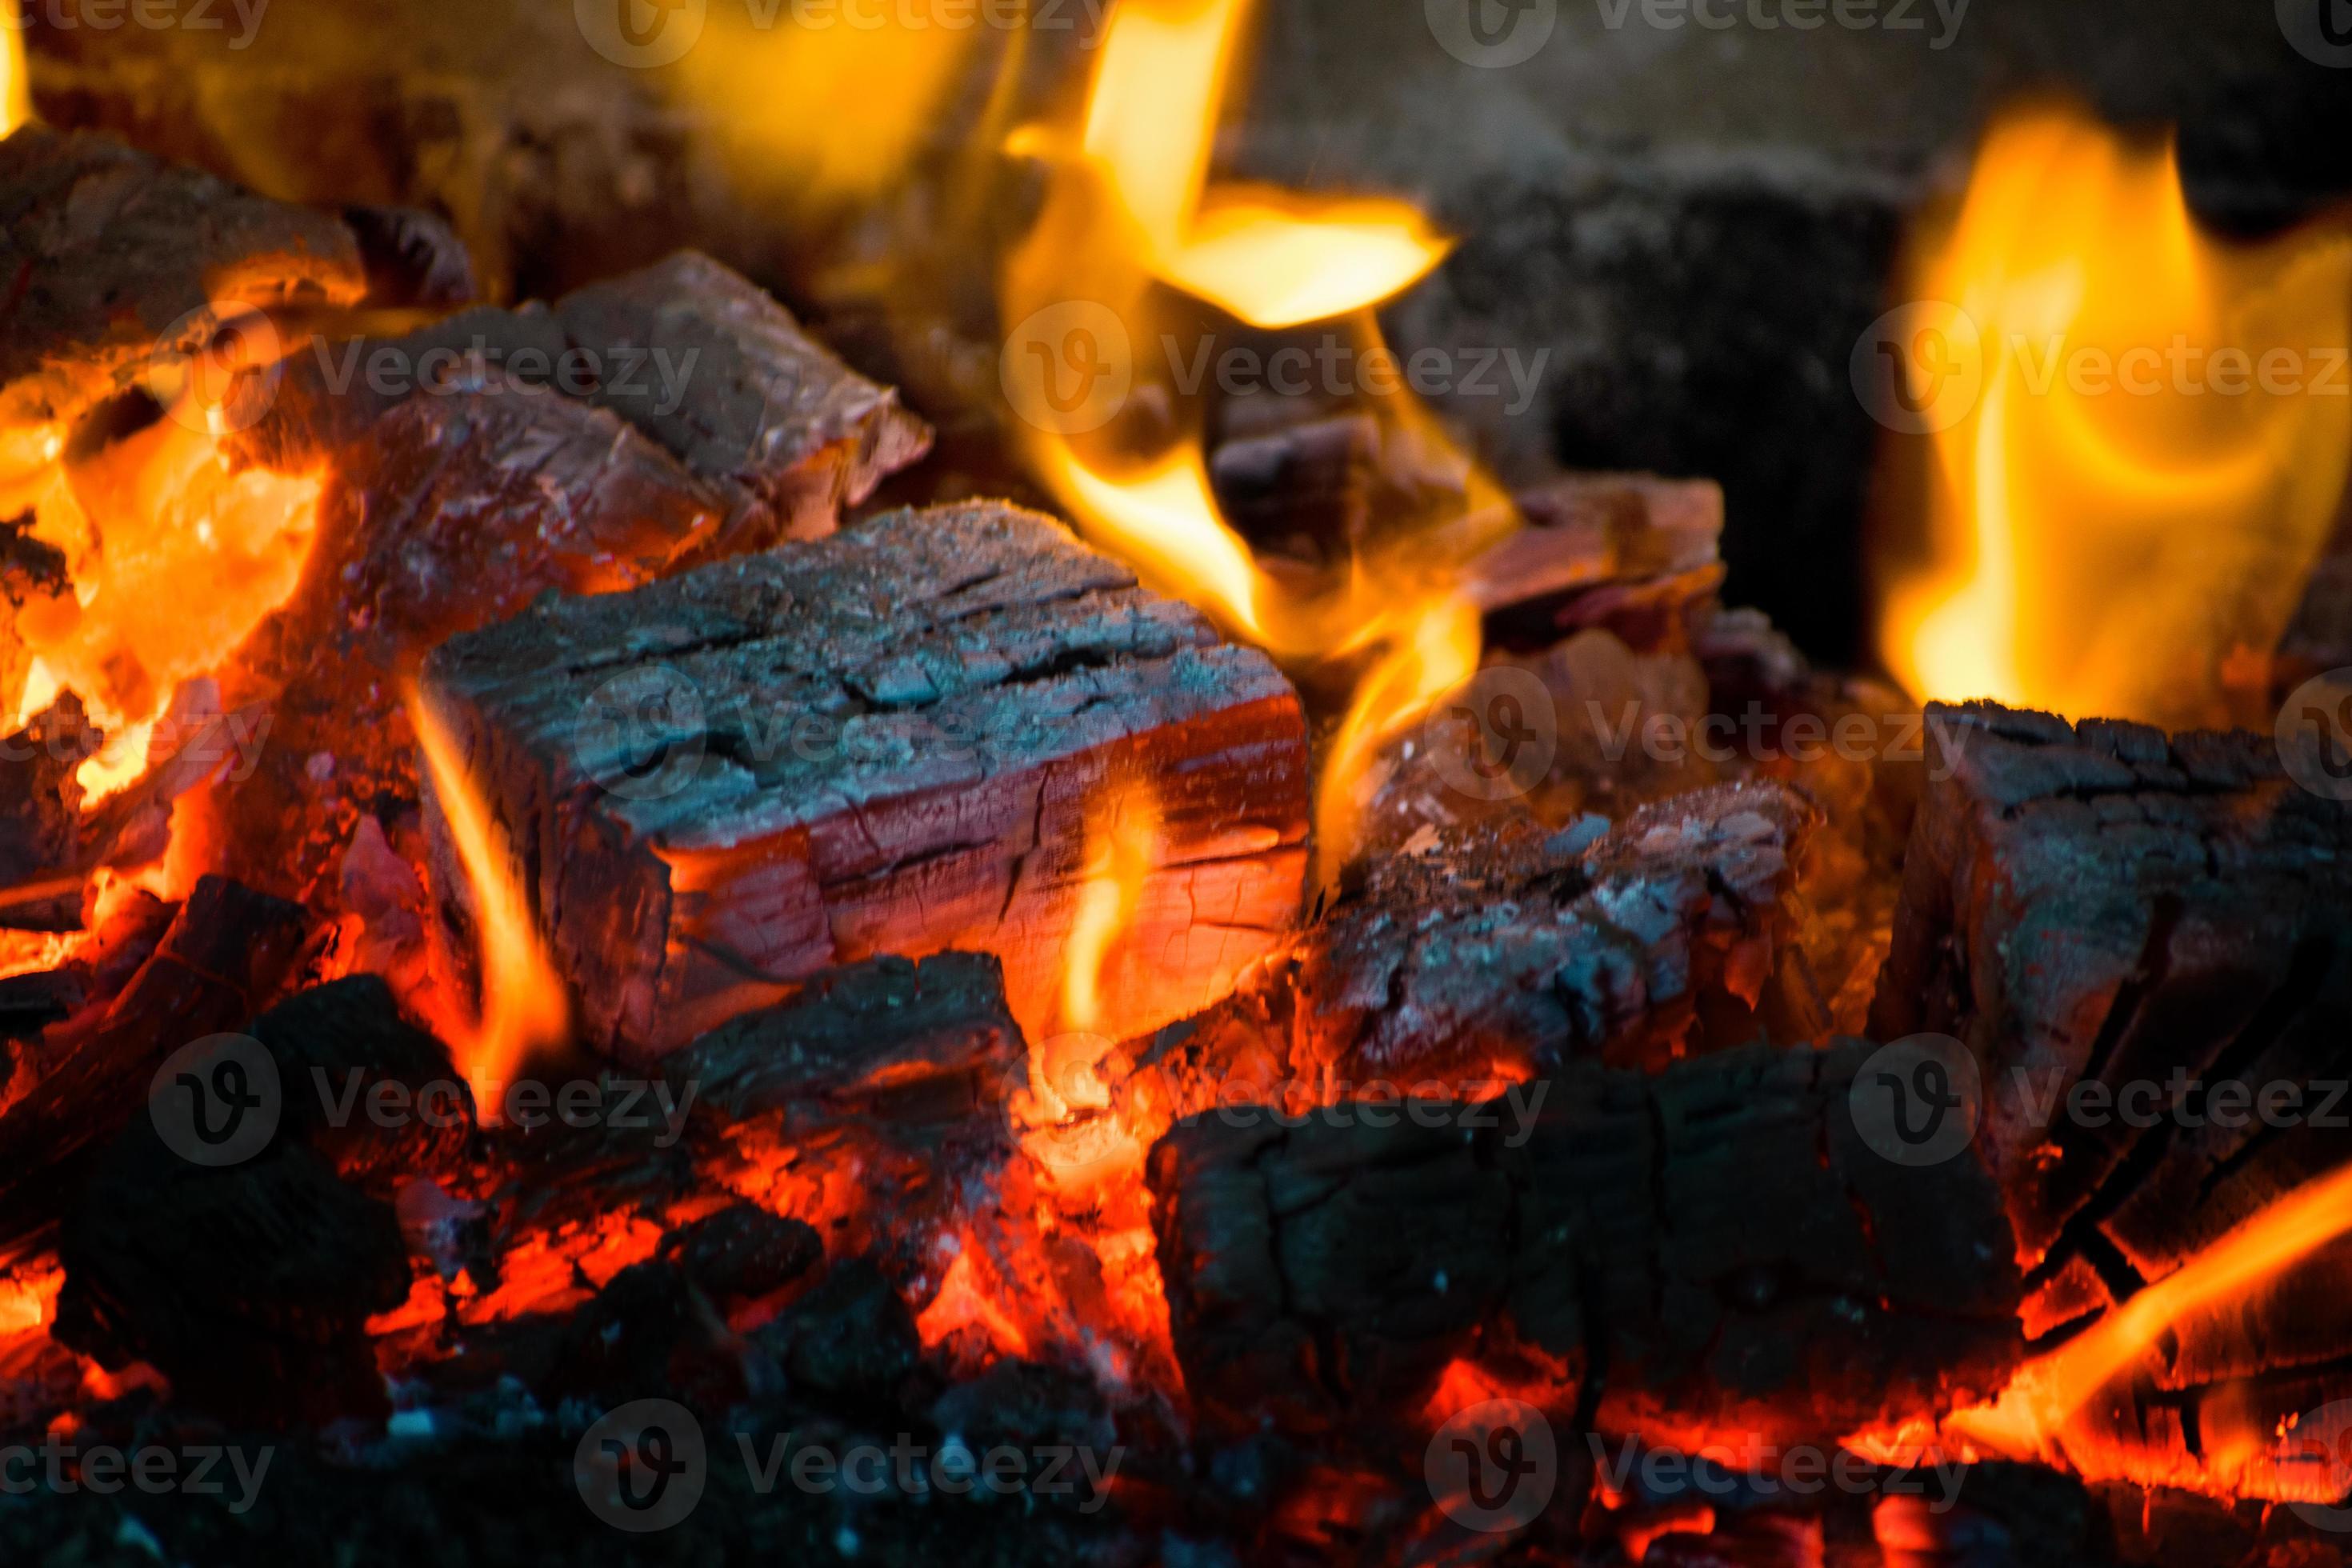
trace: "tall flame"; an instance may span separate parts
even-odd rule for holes
[[[460,1065],[486,1112],[496,1107],[501,1089],[533,1050],[561,1043],[569,1029],[568,995],[541,941],[509,842],[490,814],[453,739],[418,691],[411,688],[406,704],[436,801],[468,884],[478,936],[482,1009],[467,1037],[457,1043]]]
[[[1990,698],[2076,716],[2131,717],[2179,728],[2243,717],[2342,499],[2352,450],[2352,396],[2345,357],[2352,340],[2352,239],[2336,224],[2258,247],[2233,246],[2200,232],[2189,214],[2172,146],[2135,146],[2072,110],[2041,108],[2007,116],[1988,135],[1958,215],[1927,242],[1909,280],[1898,395],[1931,434],[1917,492],[1901,497],[1905,521],[1925,516],[1925,540],[1905,537],[1883,624],[1883,658],[1921,699]]]
[[[1096,821],[1090,826],[1085,870],[1067,947],[1061,1014],[1065,1029],[1090,1032],[1100,1026],[1104,1010],[1101,998],[1115,943],[1133,926],[1144,890],[1160,855],[1160,820],[1158,798],[1147,784],[1106,788],[1095,805]]]
[[[24,26],[15,0],[0,0],[0,137],[4,137],[31,119],[29,77],[24,42]]]
[[[1259,328],[1350,318],[1360,342],[1378,342],[1370,308],[1426,275],[1448,248],[1412,207],[1389,200],[1310,197],[1210,180],[1213,139],[1250,7],[1246,0],[1122,0],[1112,16],[1076,135],[1030,127],[1013,135],[1009,149],[1046,159],[1051,174],[1040,219],[1006,264],[1001,298],[1007,323],[1026,322],[1057,308],[1098,310],[1115,320],[1128,349],[1150,341],[1158,290],[1172,287]],[[1230,628],[1293,664],[1363,661],[1355,696],[1326,772],[1317,841],[1326,879],[1349,853],[1365,765],[1380,742],[1475,672],[1480,652],[1477,617],[1456,584],[1460,559],[1489,540],[1460,530],[1453,552],[1399,548],[1353,562],[1318,584],[1271,576],[1218,512],[1198,434],[1157,439],[1139,459],[1129,426],[1108,421],[1108,428],[1074,435],[1035,426],[1023,437],[1028,463],[1091,538],[1131,562],[1150,581],[1199,603]],[[1384,417],[1428,436],[1434,427],[1406,393],[1382,398]],[[1482,474],[1472,510],[1506,527],[1509,510]],[[1077,370],[1140,372],[1131,362],[1108,365],[1093,340]],[[1058,371],[1049,343],[1045,369]]]

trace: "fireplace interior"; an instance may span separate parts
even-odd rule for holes
[[[2352,1524],[2352,8],[2154,0],[0,0],[0,1563],[1525,1563],[1724,1568],[2345,1568]]]

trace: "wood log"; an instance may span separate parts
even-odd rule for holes
[[[1575,1386],[1566,1404],[1579,1425],[1683,1447],[1733,1437],[1826,1446],[1889,1415],[1943,1409],[2000,1387],[2020,1354],[2017,1274],[1997,1187],[1979,1160],[1909,1168],[1885,1161],[1864,1144],[1847,1107],[1854,1073],[1874,1047],[1853,1041],[1822,1052],[1749,1048],[1676,1065],[1656,1077],[1582,1065],[1490,1105],[1344,1106],[1296,1117],[1240,1106],[1187,1119],[1152,1149],[1148,1172],[1175,1345],[1194,1402],[1224,1424],[1391,1425],[1415,1418],[1444,1368],[1459,1357],[1538,1355]]]
[[[0,1118],[0,1245],[18,1239],[52,1221],[80,1179],[89,1150],[110,1139],[144,1109],[150,1080],[169,1053],[208,1034],[236,1029],[270,1002],[293,973],[311,929],[304,910],[214,875],[201,879],[154,951],[120,989],[93,989],[100,1001],[44,1032],[33,1084]]]
[[[448,1174],[465,1155],[477,1122],[472,1096],[444,1043],[405,1019],[390,988],[375,975],[356,975],[302,991],[262,1013],[250,1026],[277,1066],[282,1099],[279,1136],[309,1145],[344,1183],[388,1199],[403,1182]],[[397,1110],[391,1115],[373,1114],[378,1097]]]
[[[1717,557],[1724,514],[1722,491],[1712,480],[1672,480],[1642,474],[1564,474],[1515,494],[1525,526],[1481,554],[1469,567],[1468,589],[1486,614],[1489,645],[1521,649],[1548,647],[1580,630],[1602,627],[1646,652],[1687,649],[1698,625],[1713,615],[1725,571]]]
[[[1222,644],[1195,612],[1140,591],[1126,568],[1080,547],[1049,520],[996,503],[882,516],[844,534],[692,572],[625,595],[544,602],[509,623],[447,643],[426,663],[424,685],[530,867],[529,896],[593,1040],[633,1055],[660,1055],[833,965],[882,952],[989,952],[1003,960],[1013,1014],[1034,1034],[1052,1017],[1087,848],[1089,814],[1106,791],[1153,790],[1162,824],[1132,927],[1106,968],[1104,1033],[1139,1034],[1195,1008],[1277,942],[1294,919],[1305,862],[1307,748],[1298,700],[1264,655]]]
[[[770,295],[704,255],[685,250],[653,267],[576,291],[559,301],[554,312],[571,343],[592,353],[602,375],[588,396],[656,440],[697,477],[729,498],[731,510],[718,548],[724,553],[832,532],[845,509],[866,499],[884,477],[919,459],[932,442],[929,426],[899,406],[894,391],[861,377],[809,336]],[[657,351],[678,374],[679,385],[666,385],[667,370],[648,357]]]
[[[2223,1086],[2298,1085],[2312,1112],[2344,1071],[2344,1025],[2352,1016],[2351,809],[2296,786],[2269,737],[2193,732],[2171,738],[2142,726],[2092,721],[2073,727],[2050,716],[1973,704],[1930,710],[1927,778],[1907,854],[1894,942],[1873,1014],[1874,1032],[1885,1039],[1931,1030],[1964,1039],[1984,1074],[1986,1137],[2028,1259],[2052,1272],[2084,1247],[2118,1296],[2161,1276],[2287,1191],[2352,1160],[2352,1132],[2342,1118],[2299,1114],[2289,1127],[2250,1114],[2230,1127],[2204,1112]],[[2144,1114],[2068,1115],[2067,1096],[2087,1080],[2111,1098],[2130,1084],[2153,1086]],[[2173,1111],[2179,1080],[2197,1126]]]
[[[105,398],[128,390],[158,353],[193,353],[205,347],[218,322],[207,307],[229,301],[255,307],[355,304],[367,288],[360,246],[335,216],[256,196],[204,174],[162,163],[106,136],[27,125],[0,142],[0,276],[9,279],[0,323],[0,429],[46,431],[68,439],[82,416]]]

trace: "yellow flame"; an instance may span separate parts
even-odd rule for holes
[[[1360,345],[1379,345],[1371,307],[1425,275],[1447,249],[1415,209],[1392,200],[1310,197],[1262,187],[1211,184],[1212,142],[1249,8],[1247,0],[1124,0],[1113,14],[1076,136],[1030,127],[1009,139],[1009,151],[1047,159],[1051,174],[1038,223],[1006,264],[1002,299],[1008,325],[1078,306],[1115,317],[1129,351],[1154,340],[1155,290],[1170,286],[1267,329],[1348,316]],[[1475,670],[1480,650],[1477,617],[1456,585],[1461,558],[1493,537],[1458,530],[1451,549],[1392,547],[1313,582],[1271,576],[1218,512],[1198,435],[1160,436],[1139,461],[1120,447],[1122,426],[1073,436],[1033,428],[1024,438],[1030,465],[1092,540],[1131,562],[1147,581],[1199,603],[1230,629],[1294,665],[1362,659],[1355,695],[1327,767],[1318,846],[1327,878],[1350,851],[1361,771],[1379,744]],[[1408,393],[1379,398],[1381,417],[1424,442],[1444,440]],[[1108,366],[1098,348],[1070,367],[1094,374]],[[1482,505],[1499,493],[1466,462]]]
[[[1107,787],[1097,797],[1087,837],[1087,858],[1066,952],[1062,1016],[1065,1029],[1091,1032],[1101,1024],[1104,1013],[1101,995],[1114,945],[1133,925],[1146,885],[1160,856],[1160,812],[1156,795],[1147,784]]]
[[[532,1051],[562,1042],[568,1031],[569,1007],[566,992],[541,942],[506,834],[495,824],[452,738],[416,689],[406,693],[407,708],[438,805],[468,885],[478,931],[483,1008],[469,1038],[457,1043],[459,1061],[486,1115],[494,1113],[500,1089]]]
[[[2333,225],[2259,247],[2234,247],[2200,232],[2189,214],[2171,146],[2137,147],[2070,110],[2037,109],[2007,116],[1990,132],[1949,231],[1930,237],[1907,282],[1921,334],[1906,348],[1903,382],[1931,429],[1922,493],[1903,496],[1901,520],[1926,519],[1888,588],[1881,651],[1895,675],[1920,698],[1990,698],[2076,716],[2124,716],[2179,727],[2230,719],[2233,687],[2254,689],[2341,501],[2352,450],[2352,392],[2344,366],[2352,331],[2352,239]]]
[[[2142,1290],[2103,1321],[2050,1354],[2025,1365],[1996,1402],[1948,1417],[1948,1429],[1990,1449],[2021,1458],[2044,1454],[2063,1429],[2090,1400],[2185,1317],[2247,1291],[2352,1229],[2352,1166],[2296,1189],[2169,1275]]]
[[[4,137],[31,120],[29,77],[24,42],[24,28],[14,0],[0,0],[0,137]]]

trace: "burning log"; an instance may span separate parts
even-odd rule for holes
[[[2092,721],[2074,727],[2050,716],[1976,704],[1931,710],[1928,778],[1909,847],[1894,944],[1874,1012],[1874,1032],[1885,1039],[1930,1029],[1965,1039],[1984,1071],[1986,1137],[2027,1258],[2036,1261],[2088,1245],[2112,1283],[2154,1280],[2291,1188],[2352,1161],[2352,1135],[2332,1127],[2339,1118],[2202,1115],[2225,1087],[2301,1086],[2297,1104],[2312,1111],[2339,1060],[2340,1027],[2352,1010],[2352,889],[2342,870],[2352,852],[2352,811],[2294,785],[2269,738],[2196,732],[2171,738],[2142,726]],[[2068,1100],[2086,1081],[2121,1115],[2072,1116]],[[2150,1085],[2151,1119],[2118,1093]],[[2172,1114],[2182,1091],[2195,1121]]]
[[[1462,1357],[1525,1358],[1564,1369],[1580,1423],[1686,1447],[1735,1433],[1769,1444],[1822,1444],[1891,1414],[1945,1409],[2001,1384],[2019,1356],[2016,1273],[1997,1187],[1979,1160],[1899,1167],[1865,1147],[1847,1109],[1853,1076],[1872,1047],[1853,1042],[1822,1052],[1751,1048],[1680,1064],[1655,1077],[1583,1065],[1486,1107],[1389,1101],[1294,1117],[1235,1107],[1183,1121],[1150,1153],[1149,1173],[1175,1345],[1193,1398],[1221,1418],[1245,1426],[1264,1415],[1313,1428],[1349,1419],[1393,1424],[1418,1412],[1447,1364]]]
[[[162,163],[106,136],[26,126],[0,142],[0,274],[10,280],[0,346],[0,430],[47,432],[67,440],[85,412],[125,390],[158,355],[205,350],[220,322],[215,307],[229,302],[253,308],[355,304],[367,288],[362,252],[352,232],[331,216],[253,195],[204,174]]]
[[[475,1127],[475,1107],[445,1044],[404,1020],[390,989],[375,975],[359,975],[305,990],[259,1016],[251,1030],[275,1061],[283,1094],[282,1136],[304,1142],[321,1157],[342,1182],[387,1198],[402,1182],[447,1173],[464,1153]],[[395,1105],[400,1113],[391,1118],[370,1113],[379,1104]]]
[[[88,723],[78,700],[69,693],[0,746],[0,922],[13,929],[74,930],[80,926],[82,879],[67,873],[80,856],[83,839],[79,807],[83,792],[73,775],[79,763],[99,747],[100,738]]]
[[[1631,647],[1654,651],[1689,647],[1698,622],[1713,615],[1725,572],[1717,555],[1724,517],[1722,489],[1709,480],[1668,480],[1648,475],[1568,474],[1515,496],[1526,525],[1479,557],[1471,566],[1469,590],[1487,616],[1489,641],[1505,647],[1545,648],[1577,631],[1597,627],[1612,630]]]
[[[1752,1040],[1760,1026],[1778,1039],[1816,1039],[1820,1008],[1789,941],[1790,868],[1817,815],[1798,795],[1776,784],[1725,786],[1645,808],[1613,830],[1597,818],[1555,835],[1525,822],[1430,835],[1420,847],[1367,862],[1324,921],[1299,939],[1286,965],[1162,1041],[1213,1077],[1229,1075],[1235,1060],[1272,1048],[1295,1083],[1463,1084],[1549,1072],[1575,1061],[1659,1066],[1706,1043]]]
[[[1196,613],[1139,590],[1128,569],[1079,547],[1048,520],[995,503],[887,515],[838,536],[701,569],[623,595],[544,602],[513,621],[446,644],[426,664],[424,687],[534,868],[529,896],[593,1038],[634,1055],[658,1055],[837,964],[881,952],[989,952],[1003,961],[1013,1014],[1034,1026],[1051,1013],[1082,875],[1088,805],[1100,791],[1147,780],[1160,791],[1163,823],[1146,876],[1110,1033],[1155,1027],[1217,992],[1277,942],[1297,910],[1307,821],[1305,731],[1297,697],[1262,654],[1223,645]]]
[[[831,533],[843,509],[865,500],[884,477],[919,459],[931,445],[929,427],[898,405],[897,394],[857,374],[804,333],[788,312],[761,289],[705,256],[687,250],[648,268],[570,294],[554,311],[571,343],[591,353],[606,374],[589,395],[671,451],[689,472],[727,497],[731,507],[722,542],[728,552]],[[673,393],[655,373],[650,355],[658,352],[677,369],[682,384]],[[635,378],[618,373],[633,363],[643,368]]]
[[[150,1079],[170,1052],[207,1034],[236,1028],[267,1005],[292,976],[312,927],[306,910],[214,875],[201,879],[153,952],[119,992],[44,1033],[37,1079],[0,1121],[0,1243],[22,1237],[55,1218],[63,1196],[76,1189],[88,1150],[111,1137],[143,1107]]]

